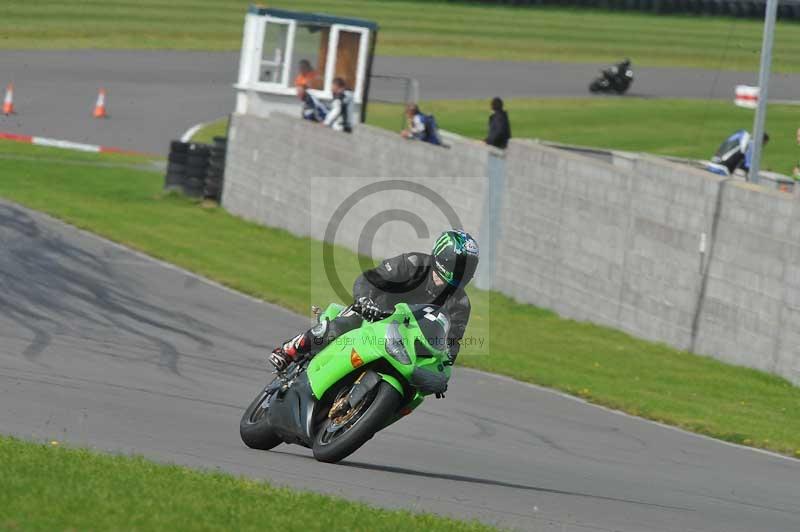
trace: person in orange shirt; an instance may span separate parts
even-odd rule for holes
[[[312,69],[310,62],[305,59],[299,60],[299,72],[295,79],[295,86],[299,87],[303,86],[308,88],[315,89],[319,88],[319,78],[316,71]]]

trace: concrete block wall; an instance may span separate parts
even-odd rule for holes
[[[445,209],[451,207],[463,228],[480,238],[480,224],[486,185],[485,177],[489,150],[477,149],[475,142],[454,140],[448,149],[402,139],[398,134],[361,124],[352,134],[343,134],[281,113],[274,113],[266,118],[234,114],[231,124],[223,200],[226,209],[245,218],[288,230],[295,234],[322,240],[337,211],[352,194],[378,182],[385,183],[386,190],[369,194],[342,217],[334,243],[377,257],[385,257],[411,250],[424,251],[438,232],[450,226]],[[428,231],[418,236],[412,225],[404,221],[384,222],[385,218],[404,218],[398,211],[413,213],[420,217]],[[359,237],[372,226],[379,227],[373,250],[359,250]],[[430,200],[439,196],[446,205]],[[453,189],[460,191],[456,198],[452,193]]]
[[[646,177],[601,161],[533,143],[515,141],[509,149],[507,160],[507,202],[502,223],[506,236],[511,228],[520,237],[499,239],[498,256],[503,258],[496,266],[495,286],[503,292],[523,294],[524,300],[550,308],[565,316],[612,326],[644,338],[665,342],[683,349],[690,348],[694,306],[700,281],[699,241],[708,224],[703,195],[697,196],[697,189],[705,186],[702,179],[687,180],[691,187],[680,192],[660,176]]]
[[[800,201],[791,195],[730,180],[666,160],[633,153],[620,160],[603,160],[527,141],[512,141],[502,160],[477,142],[454,138],[449,149],[403,140],[396,134],[364,125],[350,136],[276,113],[264,118],[235,114],[230,131],[223,204],[228,210],[246,218],[321,240],[351,193],[400,181],[431,190],[425,194],[396,189],[368,196],[344,217],[333,242],[378,258],[413,249],[425,251],[433,234],[417,235],[409,221],[382,222],[381,214],[393,217],[399,210],[419,216],[431,233],[450,225],[440,209],[426,198],[432,193],[440,195],[452,207],[464,228],[477,236],[483,251],[492,250],[500,258],[491,269],[481,269],[480,285],[501,291],[521,301],[556,310],[561,316],[608,325],[647,339],[781,375],[800,384]],[[374,249],[360,249],[359,238],[370,225],[378,228]]]
[[[745,365],[785,376],[796,383],[800,381],[800,202],[791,195],[739,182],[728,181],[724,184],[717,228],[707,275],[707,283],[700,307],[697,338],[694,347],[698,352],[707,353],[734,364]]]

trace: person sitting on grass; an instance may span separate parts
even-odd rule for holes
[[[793,170],[792,177],[793,177],[795,181],[800,181],[800,161],[798,161]],[[800,147],[800,128],[798,128],[796,133],[796,137],[797,143]]]
[[[401,133],[402,138],[419,140],[436,145],[442,145],[438,132],[438,126],[433,115],[426,115],[420,111],[419,107],[415,104],[408,104],[406,108],[407,126]]]
[[[749,172],[753,153],[753,144],[751,136],[749,132],[743,129],[737,131],[732,134],[721,144],[716,153],[711,159],[711,163],[706,167],[709,171],[723,175],[733,175],[737,169],[742,169],[745,173]],[[761,145],[766,146],[769,140],[769,135],[764,133]]]
[[[328,112],[328,108],[310,93],[305,85],[301,85],[297,87],[297,94],[302,103],[302,109],[301,111],[303,119],[315,122],[323,122],[325,119]]]

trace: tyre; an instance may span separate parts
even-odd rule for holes
[[[183,191],[186,196],[191,197],[202,197],[204,187],[204,183],[202,179],[194,178],[186,178],[182,184]]]
[[[272,399],[267,394],[265,390],[262,390],[251,403],[244,412],[240,422],[240,435],[243,442],[250,448],[262,450],[268,450],[273,448],[282,443],[282,441],[272,429],[268,421],[268,402]]]
[[[166,173],[165,180],[164,189],[172,189],[181,188],[185,179],[185,175],[182,173]]]
[[[594,80],[589,86],[589,87],[590,92],[597,93],[595,92],[600,92],[603,88],[602,82],[598,80]]]
[[[401,395],[388,383],[382,380],[359,404],[349,408],[346,413],[333,419],[326,418],[324,422],[315,435],[312,449],[314,456],[318,461],[332,463],[338,462],[351,454],[373,437],[375,433],[384,426],[400,405]],[[336,396],[337,399],[345,396],[350,389],[351,385],[347,383]]]
[[[187,157],[186,162],[187,166],[200,166],[205,167],[208,163],[208,156],[196,155],[190,153]]]
[[[173,140],[170,144],[170,153],[186,153],[189,147],[189,143],[187,143],[177,140]]]
[[[167,166],[167,173],[180,174],[185,174],[186,170],[186,166],[182,164],[170,162]]]
[[[187,153],[190,155],[205,157],[207,158],[210,154],[210,150],[208,146],[203,144],[193,143],[189,145]]]
[[[188,166],[185,173],[187,177],[195,178],[200,179],[205,179],[207,171],[207,168],[203,167],[198,167]]]
[[[168,161],[180,164],[185,165],[187,161],[187,153],[170,153],[168,156]]]

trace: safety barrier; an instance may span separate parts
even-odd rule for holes
[[[219,201],[222,191],[227,139],[223,137],[214,137],[214,146],[197,143],[185,142],[177,140],[171,142],[164,187],[165,190],[176,190],[190,197],[210,199]]]
[[[484,0],[479,3],[486,4],[513,5],[518,6],[533,6],[542,5],[563,7],[568,6],[620,10],[637,10],[660,14],[701,14],[753,18],[763,18],[766,4],[766,0]],[[778,17],[782,19],[800,19],[800,0],[782,0],[778,7]]]

